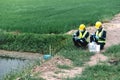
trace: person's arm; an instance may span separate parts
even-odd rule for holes
[[[89,32],[87,32],[87,34],[85,36],[86,40],[89,36]]]
[[[98,38],[104,40],[106,39],[106,31],[103,31],[103,33],[101,37]]]
[[[73,37],[77,37],[79,34],[79,30],[73,34]]]

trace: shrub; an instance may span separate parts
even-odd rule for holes
[[[8,50],[23,51],[33,52],[37,52],[45,54],[45,53],[49,53],[50,49],[49,51],[49,46],[51,46],[51,51],[54,53],[58,51],[64,44],[64,40],[65,42],[68,36],[67,35],[59,34],[55,35],[57,34],[37,34],[29,33],[15,34],[6,32],[2,32],[1,34],[0,32],[0,48],[3,49]]]

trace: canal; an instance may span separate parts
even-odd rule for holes
[[[0,80],[4,80],[3,79],[4,76],[12,71],[21,70],[19,69],[23,68],[28,64],[29,60],[25,60],[21,59],[10,58],[0,57]]]

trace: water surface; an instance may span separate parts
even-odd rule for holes
[[[7,74],[11,72],[11,71],[20,70],[20,69],[25,67],[27,65],[28,61],[28,60],[17,59],[9,58],[4,58],[0,57],[0,80],[2,80],[2,77]]]

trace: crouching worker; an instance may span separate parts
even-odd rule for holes
[[[98,30],[94,33],[96,34],[91,35],[90,38],[90,42],[96,42],[99,46],[100,44],[100,49],[101,51],[104,47],[106,39],[106,31],[103,29],[102,24],[102,23],[98,21],[97,23],[96,21],[95,28]]]
[[[87,31],[84,24],[82,24],[79,26],[79,30],[73,34],[73,41],[75,46],[80,47],[86,48],[86,47],[88,43],[89,32]]]

